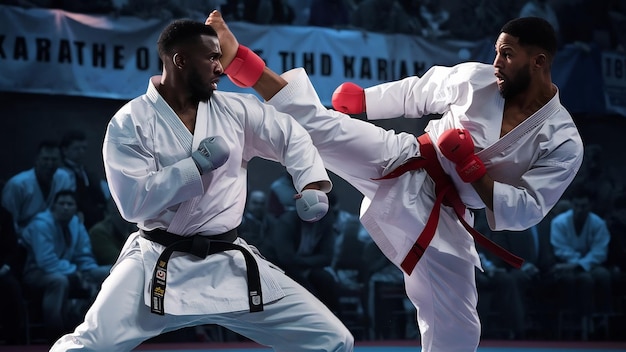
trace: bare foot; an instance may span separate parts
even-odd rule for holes
[[[238,41],[228,27],[219,11],[215,10],[210,13],[210,14],[205,23],[215,29],[218,35],[220,47],[222,51],[222,55],[220,62],[224,69],[232,62],[236,55],[239,45]]]

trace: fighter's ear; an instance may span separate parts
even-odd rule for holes
[[[184,64],[184,60],[182,56],[178,53],[175,53],[172,57],[173,65],[180,69],[182,69]]]
[[[534,58],[534,65],[537,67],[544,67],[546,64],[547,66],[548,60],[546,55],[547,54],[539,52],[541,53],[537,53]]]

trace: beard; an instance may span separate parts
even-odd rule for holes
[[[529,87],[531,79],[530,74],[530,68],[529,64],[527,64],[515,74],[515,76],[510,79],[506,79],[505,83],[500,91],[501,96],[505,99],[510,99],[516,96],[527,89]]]
[[[193,99],[199,101],[207,101],[212,97],[214,89],[213,91],[210,84],[205,83],[202,79],[202,77],[196,69],[194,69],[189,73],[188,80],[188,88]]]

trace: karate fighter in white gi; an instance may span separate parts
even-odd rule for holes
[[[145,94],[127,103],[117,112],[108,125],[103,146],[105,169],[112,196],[125,220],[136,222],[141,230],[130,235],[116,263],[84,320],[73,333],[60,337],[50,351],[129,351],[146,339],[170,331],[195,325],[219,324],[277,351],[353,351],[353,337],[340,320],[316,298],[270,263],[233,231],[241,222],[245,204],[248,162],[255,156],[281,162],[293,178],[295,188],[301,192],[296,197],[297,212],[306,221],[318,221],[328,210],[326,193],[332,186],[319,154],[305,130],[291,117],[260,101],[254,95],[215,91],[223,69],[220,63],[221,51],[216,32],[204,23],[179,19],[171,23],[161,34],[158,41],[159,54],[164,64],[162,75],[151,78]]]
[[[374,240],[388,258],[404,271],[407,295],[417,309],[417,320],[421,335],[422,352],[475,351],[479,343],[481,326],[476,308],[477,298],[474,271],[481,264],[468,229],[474,222],[469,208],[486,208],[489,225],[494,230],[521,230],[538,223],[557,202],[574,177],[582,162],[583,146],[579,133],[570,115],[560,103],[557,87],[552,83],[550,70],[556,50],[556,38],[552,27],[546,21],[536,18],[522,18],[511,21],[504,26],[495,44],[495,59],[492,65],[477,63],[464,63],[451,67],[432,66],[422,77],[412,77],[364,89],[346,82],[333,93],[333,106],[338,111],[326,109],[321,103],[304,70],[294,69],[279,76],[266,67],[254,53],[237,42],[218,12],[212,12],[207,21],[218,31],[223,52],[222,62],[226,74],[239,86],[252,87],[271,105],[297,119],[310,134],[328,169],[346,180],[364,195],[362,222]],[[441,118],[432,120],[419,140],[411,134],[388,131],[348,115],[363,112],[369,120],[399,117],[415,118],[430,114],[441,114]],[[420,242],[429,231],[434,232],[432,241]],[[509,257],[511,264],[520,265],[519,261]],[[425,168],[409,167],[415,162]],[[428,222],[432,213],[435,221]]]

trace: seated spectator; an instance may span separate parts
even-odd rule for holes
[[[108,198],[107,203],[106,214],[103,220],[97,223],[88,230],[93,253],[97,263],[100,265],[113,265],[117,259],[122,248],[126,240],[130,234],[138,230],[136,224],[129,222],[122,218],[116,205],[112,198]]]
[[[64,189],[75,189],[75,185],[69,173],[65,170],[59,167],[61,163],[61,152],[57,143],[53,141],[44,141],[39,144],[33,168],[18,173],[8,180],[2,191],[2,204],[12,215],[18,237],[22,230],[32,219],[35,215],[47,209],[52,203],[57,192]]]
[[[557,262],[554,268],[554,274],[563,290],[563,296],[566,300],[567,309],[585,320],[595,313],[610,313],[611,292],[609,271],[605,265],[607,257],[610,235],[605,221],[591,211],[591,203],[594,198],[592,191],[583,187],[578,187],[572,191],[570,196],[572,208],[555,217],[551,223],[550,236]]]
[[[71,319],[80,318],[84,311],[77,312],[79,316],[75,317],[70,316],[71,309],[69,297],[72,291],[85,291],[89,292],[88,303],[94,298],[101,284],[109,272],[111,266],[99,266],[94,258],[88,233],[86,229],[77,216],[77,205],[75,192],[62,190],[56,194],[51,208],[38,214],[34,218],[24,230],[23,237],[28,253],[24,271],[23,281],[26,288],[32,292],[39,292],[43,295],[42,304],[43,321],[49,341],[54,341],[64,333],[71,330],[76,322]]]

